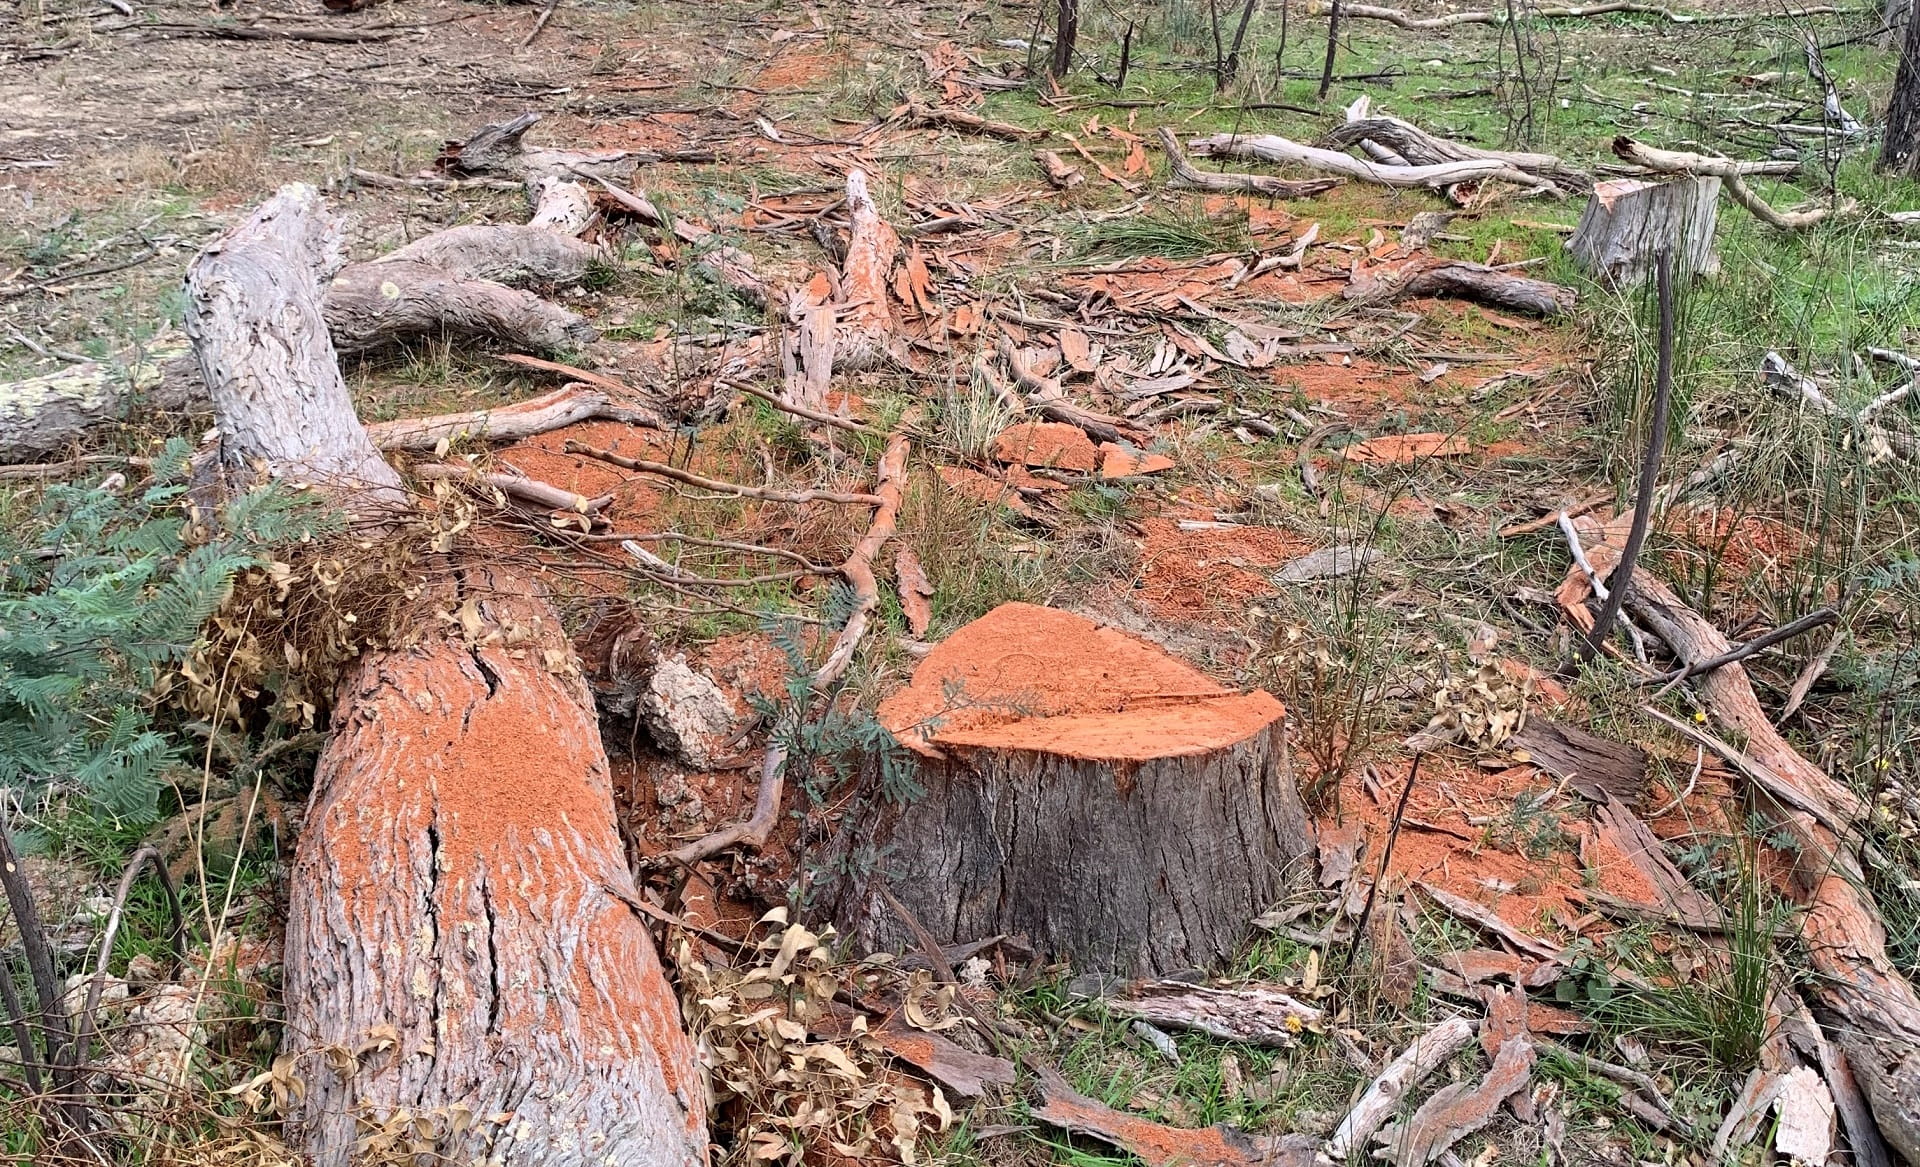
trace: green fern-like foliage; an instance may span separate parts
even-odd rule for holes
[[[154,461],[155,481],[142,492],[63,485],[48,488],[30,519],[0,528],[0,788],[11,788],[31,804],[57,791],[73,791],[116,820],[139,825],[155,817],[161,772],[179,760],[181,743],[155,716],[154,687],[195,648],[203,627],[228,595],[236,575],[260,562],[267,547],[320,530],[326,517],[285,490],[261,489],[230,502],[212,539],[192,542],[183,501],[187,445],[175,441]]]

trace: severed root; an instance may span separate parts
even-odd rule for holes
[[[855,592],[855,606],[820,667],[812,674],[810,687],[815,694],[829,688],[845,673],[880,599],[874,564],[884,544],[894,535],[906,480],[906,462],[911,443],[903,433],[893,435],[876,469],[873,522],[839,571]],[[685,866],[742,843],[757,849],[763,846],[777,821],[784,786],[783,770],[788,751],[781,737],[797,728],[795,721],[805,715],[804,705],[791,705],[773,730],[763,766],[754,812],[747,821],[709,835],[671,853],[668,858]]]
[[[1044,133],[1008,123],[993,121],[967,111],[941,107],[930,107],[917,102],[909,102],[900,112],[913,124],[924,126],[943,126],[964,132],[1012,140],[1029,140],[1043,137]]]
[[[489,338],[512,346],[559,352],[592,341],[597,332],[584,318],[532,294],[490,280],[464,279],[424,263],[383,260],[347,266],[334,278],[325,295],[325,320],[339,354],[350,355],[367,352],[405,339],[449,333]]]
[[[900,251],[899,236],[881,216],[870,195],[863,171],[852,169],[846,179],[850,231],[836,296],[829,300],[814,285],[791,292],[786,311],[793,330],[783,338],[784,399],[803,408],[822,412],[834,369],[866,368],[895,347],[895,322],[891,306],[891,276]]]
[[[1250,192],[1283,198],[1298,198],[1317,194],[1341,185],[1341,179],[1289,180],[1263,175],[1205,172],[1195,167],[1180,146],[1172,130],[1162,126],[1158,131],[1161,145],[1171,164],[1174,177],[1167,182],[1169,187],[1197,189],[1217,193]]]

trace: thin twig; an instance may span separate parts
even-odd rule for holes
[[[1341,967],[1343,973],[1349,969],[1374,907],[1380,884],[1386,877],[1397,838],[1405,819],[1405,814],[1418,774],[1423,754],[1415,752],[1407,780],[1396,806],[1376,876],[1369,887],[1368,893],[1356,922]]]
[[[1638,683],[1642,686],[1663,685],[1655,697],[1661,696],[1686,679],[1708,673],[1723,666],[1741,661],[1765,649],[1811,630],[1838,621],[1838,612],[1832,608],[1821,608],[1732,648],[1707,660],[1683,667],[1664,675],[1643,679]]]
[[[1610,588],[1580,653],[1588,661],[1606,640],[1622,605],[1647,534],[1665,445],[1673,376],[1674,314],[1671,249],[1662,248],[1657,257],[1656,266],[1658,312],[1659,316],[1655,394],[1646,451],[1642,463],[1633,518],[1623,556],[1610,577]]]
[[[774,502],[801,504],[820,501],[846,505],[880,506],[885,500],[874,494],[811,489],[788,492],[713,479],[661,463],[632,458],[569,439],[564,446],[564,451],[595,458],[623,468],[667,478],[684,484],[722,493]]]

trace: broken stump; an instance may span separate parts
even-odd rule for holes
[[[943,641],[917,668],[910,686],[881,704],[880,720],[915,755],[922,796],[861,822],[859,846],[874,848],[875,860],[842,887],[836,914],[869,947],[904,951],[918,947],[913,931],[887,901],[888,891],[943,945],[1001,933],[1025,935],[1042,957],[1109,974],[1156,975],[1215,964],[1237,951],[1253,917],[1282,899],[1314,850],[1309,825],[1284,757],[1284,708],[1269,693],[1232,691],[1146,641],[1072,613],[1017,603],[1001,606]]]
[[[1653,271],[1658,251],[1671,248],[1677,272],[1708,276],[1718,270],[1718,258],[1713,249],[1720,178],[1694,177],[1655,182],[1635,179],[1619,179],[1598,183],[1566,247],[1583,269],[1606,282],[1620,287],[1640,283]]]

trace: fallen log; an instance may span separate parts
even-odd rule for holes
[[[317,1167],[343,1167],[361,1153],[365,1131],[401,1120],[409,1144],[449,1160],[583,1167],[611,1162],[648,1167],[689,1167],[706,1162],[705,1087],[644,923],[615,819],[609,772],[591,699],[555,612],[533,584],[509,572],[455,561],[421,603],[464,611],[467,620],[419,620],[427,632],[406,645],[366,651],[341,688],[289,879],[286,939],[286,1046],[305,1085],[288,1112],[288,1140]],[[189,267],[187,324],[218,420],[221,462],[236,476],[264,466],[271,475],[319,483],[347,509],[391,525],[407,507],[398,480],[354,415],[323,320],[320,286],[339,258],[339,226],[311,186],[291,185],[213,243]]]
[[[1852,832],[1867,809],[1859,796],[1806,759],[1780,736],[1756,697],[1742,665],[1732,662],[1702,676],[1697,689],[1702,705],[1713,720],[1746,743],[1741,753],[1770,779],[1761,789],[1777,827],[1793,840],[1794,886],[1806,908],[1799,935],[1817,978],[1809,985],[1808,998],[1867,1095],[1876,1122],[1891,1149],[1909,1161],[1920,1161],[1920,998],[1888,957],[1883,919],[1866,888]],[[1696,667],[1730,651],[1725,637],[1646,569],[1639,568],[1628,588],[1627,605],[1643,625],[1666,642],[1683,664]],[[1604,542],[1589,552],[1606,562],[1618,556],[1617,548]],[[1576,598],[1568,612],[1587,610]]]
[[[1437,190],[1458,184],[1493,179],[1511,182],[1530,188],[1560,193],[1554,184],[1495,159],[1474,159],[1426,165],[1397,166],[1359,159],[1337,151],[1302,144],[1276,135],[1219,134],[1188,141],[1188,148],[1204,155],[1246,157],[1274,163],[1301,165],[1363,181],[1400,189],[1428,188]]]
[[[897,950],[913,941],[884,900],[889,888],[942,944],[998,933],[1024,934],[1046,959],[1070,960],[1076,968],[1149,976],[1213,964],[1237,951],[1251,920],[1279,900],[1307,869],[1313,841],[1281,747],[1283,709],[1265,692],[1235,693],[1143,641],[1070,613],[1018,603],[1004,605],[943,640],[916,668],[911,685],[882,703],[878,718],[913,753],[914,780],[926,793],[902,805],[881,804],[859,818],[861,847],[890,847],[887,869],[849,874],[833,892],[833,914],[869,948]]]
[[[1564,247],[1586,271],[1616,286],[1640,284],[1654,271],[1655,258],[1661,250],[1671,251],[1676,273],[1710,275],[1719,270],[1719,261],[1713,247],[1721,178],[1711,175],[1682,177],[1664,183],[1621,178],[1597,183],[1572,236]]]
[[[1216,193],[1250,192],[1285,199],[1309,197],[1340,185],[1340,179],[1291,180],[1262,175],[1202,171],[1195,167],[1180,146],[1172,130],[1163,126],[1157,131],[1160,143],[1170,162],[1172,176],[1167,183],[1169,187],[1201,190]]]
[[[1410,297],[1445,296],[1472,299],[1492,306],[1552,318],[1569,312],[1576,301],[1578,292],[1568,286],[1511,274],[1486,265],[1460,261],[1435,260],[1414,263],[1382,278],[1355,278],[1342,293],[1344,299],[1365,303],[1386,303]]]
[[[30,462],[62,453],[99,427],[124,420],[137,406],[182,413],[206,408],[204,388],[187,354],[187,344],[179,337],[159,348],[136,356],[123,367],[107,362],[87,362],[50,373],[11,382],[0,382],[0,463]]]
[[[606,392],[578,383],[570,383],[562,388],[528,400],[494,408],[374,423],[365,427],[376,448],[386,452],[435,450],[442,442],[473,441],[509,443],[595,419],[613,420],[655,429],[666,429],[666,423],[652,410],[637,406],[615,404]]]

